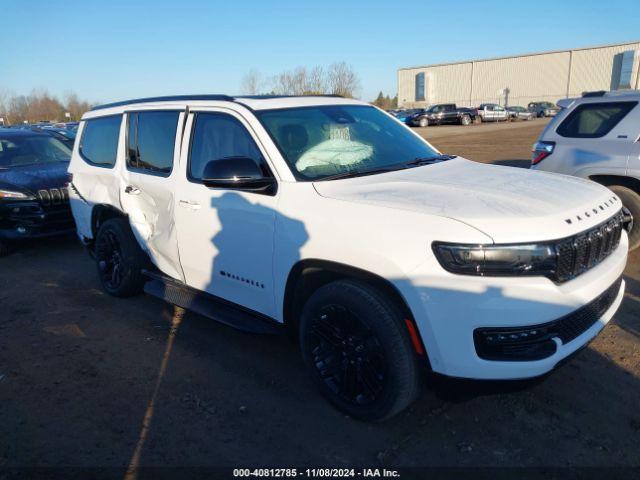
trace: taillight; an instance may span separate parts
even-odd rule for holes
[[[539,141],[534,144],[532,151],[532,165],[536,165],[553,153],[555,146],[555,142]]]

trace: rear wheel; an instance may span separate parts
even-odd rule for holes
[[[143,269],[146,265],[146,256],[138,244],[130,228],[128,221],[123,218],[115,218],[106,221],[100,228],[97,234],[95,244],[95,255],[100,280],[105,291],[111,295],[118,297],[129,297],[141,292],[144,284]]]
[[[632,229],[628,232],[629,240],[629,250],[634,250],[640,246],[640,195],[633,190],[623,186],[618,185],[608,186],[622,201],[624,208],[626,208],[632,217]]]
[[[416,397],[419,391],[419,379],[417,363],[401,312],[385,295],[367,284],[353,280],[340,280],[320,287],[309,299],[304,307],[300,324],[300,343],[304,361],[315,383],[326,398],[338,408],[353,417],[364,420],[382,420],[398,413],[409,405]]]
[[[470,125],[472,122],[472,121],[469,115],[463,115],[461,118],[460,123],[461,121],[461,125],[466,126]]]

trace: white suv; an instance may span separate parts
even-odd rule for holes
[[[622,200],[626,216],[625,221],[629,223],[629,240],[630,250],[640,246],[640,105],[640,91],[627,91],[625,92],[593,92],[577,99],[565,99],[558,102],[562,110],[543,131],[533,148],[532,169],[561,173],[589,179],[608,187]]]
[[[627,259],[627,236],[622,228],[620,199],[604,187],[582,179],[483,164],[444,155],[393,117],[364,102],[333,97],[264,97],[186,96],[136,100],[97,107],[83,116],[70,166],[70,198],[80,240],[94,251],[100,280],[108,293],[121,297],[144,291],[248,332],[274,332],[286,327],[298,336],[305,364],[318,387],[331,402],[355,418],[375,420],[391,416],[410,404],[419,391],[421,366],[448,376],[482,379],[517,379],[542,375],[591,340],[612,317],[623,297],[624,283],[621,277]]]

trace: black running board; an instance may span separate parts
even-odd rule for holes
[[[270,318],[255,312],[249,311],[204,292],[196,290],[179,281],[155,272],[143,271],[149,279],[143,288],[146,293],[165,301],[237,329],[246,332],[260,334],[276,334],[282,332],[282,325]]]

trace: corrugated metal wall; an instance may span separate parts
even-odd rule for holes
[[[504,90],[508,88],[508,104],[526,106],[531,101],[555,101],[568,96],[579,96],[585,91],[616,89],[615,78],[623,51],[636,50],[632,87],[638,88],[638,72],[640,65],[640,42],[610,46],[527,55],[516,57],[492,59],[403,69],[398,70],[398,93],[399,105],[406,107],[423,106],[434,103],[453,102],[463,106],[475,106],[484,102],[505,103]],[[424,102],[415,102],[415,74],[425,72],[426,88]]]

